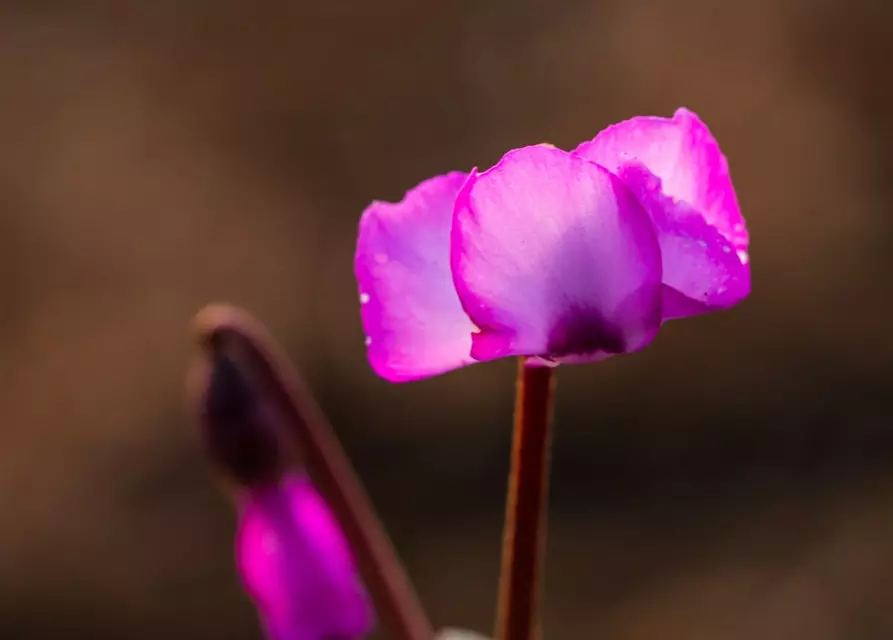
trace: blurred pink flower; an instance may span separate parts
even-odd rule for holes
[[[327,640],[331,638],[358,639],[371,632],[374,617],[371,604],[361,583],[351,552],[337,522],[322,498],[304,474],[295,474],[283,477],[277,484],[249,487],[239,508],[239,526],[236,542],[237,567],[246,589],[257,607],[268,640]]]
[[[672,119],[639,116],[608,128],[570,153],[542,144],[511,151],[484,173],[451,173],[421,182],[399,203],[372,202],[360,221],[355,266],[369,360],[376,373],[391,381],[400,382],[432,376],[479,361],[521,355],[557,362],[587,362],[641,349],[653,339],[663,321],[728,308],[749,294],[748,237],[725,159],[709,130],[691,111],[679,109]]]

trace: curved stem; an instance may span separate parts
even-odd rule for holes
[[[496,640],[532,640],[540,636],[540,608],[543,556],[545,549],[550,451],[550,428],[555,377],[553,368],[528,364],[523,357],[519,363],[513,433],[512,457],[505,522],[496,632]]]
[[[199,341],[206,344],[225,339],[237,343],[262,386],[292,429],[309,472],[322,491],[343,529],[384,626],[397,640],[433,640],[433,628],[391,543],[337,437],[315,400],[292,366],[263,327],[244,311],[225,305],[211,305],[198,314],[196,322]]]

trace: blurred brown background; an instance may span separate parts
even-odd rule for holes
[[[6,0],[0,6],[0,420],[0,639],[259,639],[252,610],[236,583],[231,557],[233,514],[215,486],[184,409],[183,376],[191,352],[190,317],[205,301],[228,300],[249,307],[286,343],[339,430],[437,622],[489,630],[494,599],[509,436],[513,362],[487,364],[418,384],[391,386],[373,376],[365,361],[352,266],[357,218],[370,199],[394,199],[428,174],[492,164],[509,147],[543,141],[569,148],[609,123],[641,112],[668,115],[684,104],[706,119],[728,153],[752,236],[753,296],[733,312],[669,325],[642,354],[560,371],[546,618],[546,638],[639,640],[889,640],[893,635],[893,427],[891,423],[893,170],[893,5],[882,0],[479,0],[475,2],[158,0],[154,2]]]

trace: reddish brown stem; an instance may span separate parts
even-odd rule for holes
[[[552,402],[555,378],[553,368],[529,365],[522,357],[519,365],[513,434],[512,456],[504,534],[496,633],[496,640],[533,640],[539,637],[542,570],[546,533]]]
[[[370,592],[383,626],[398,640],[432,640],[434,632],[405,571],[338,439],[318,405],[292,366],[260,324],[242,310],[224,305],[212,305],[200,312],[196,321],[199,339],[204,345],[221,340],[235,341],[288,425],[292,426],[302,456],[310,474],[323,493],[341,525],[356,558],[365,583]]]

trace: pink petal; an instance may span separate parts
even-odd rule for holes
[[[579,362],[642,348],[654,337],[660,322],[661,255],[648,215],[621,181],[605,169],[572,154],[542,145],[510,151],[496,166],[479,175],[474,171],[457,197],[452,239],[453,277],[464,308],[480,331],[473,336],[472,356],[481,361],[511,355],[537,356],[554,360]]]
[[[661,181],[638,162],[630,162],[620,168],[618,175],[650,214],[660,241],[663,265],[663,320],[698,315],[714,310],[729,308],[744,299],[750,293],[750,270],[737,253],[734,245],[687,203],[668,197],[662,187]]]
[[[748,235],[729,173],[727,161],[706,125],[694,113],[680,108],[672,119],[653,117],[638,117],[608,127],[593,140],[580,145],[574,152],[607,168],[622,177],[628,170],[635,179],[642,178],[641,169],[632,166],[639,163],[658,179],[657,192],[652,181],[641,180],[639,185],[629,184],[637,196],[645,198],[644,204],[655,221],[663,255],[665,294],[664,319],[702,313],[711,309],[728,307],[742,300],[749,293]],[[725,252],[730,246],[734,260],[718,255],[716,251]],[[701,242],[711,244],[710,251],[704,251]],[[713,289],[703,290],[704,283],[712,283]]]
[[[236,549],[238,570],[247,590],[256,603],[268,640],[316,640],[329,637],[358,638],[370,632],[373,622],[372,608],[358,575],[353,559],[339,526],[323,500],[305,476],[293,476],[283,480],[280,485],[253,490],[240,510]]]
[[[379,375],[393,382],[407,381],[436,375],[472,363],[470,356],[472,324],[463,310],[453,284],[449,259],[450,233],[455,197],[467,176],[457,171],[421,183],[396,204],[375,202],[366,209],[360,223],[355,263],[369,362]]]

